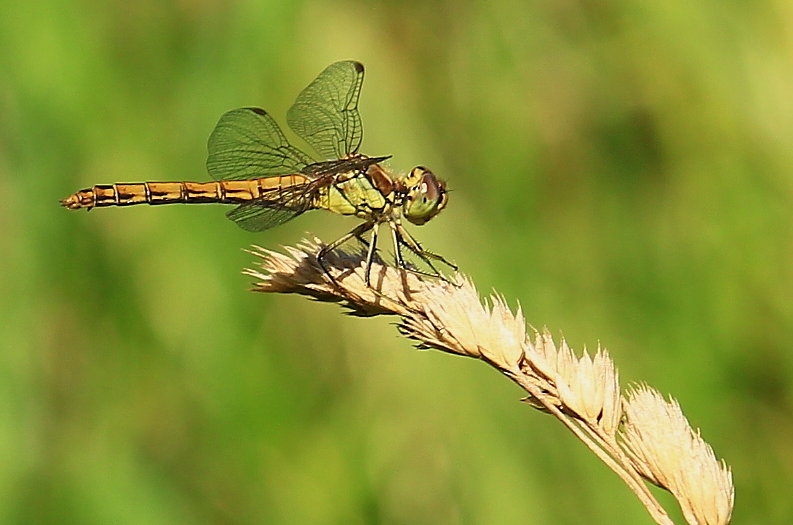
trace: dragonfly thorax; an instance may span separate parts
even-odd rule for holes
[[[439,213],[446,205],[448,197],[444,182],[436,177],[430,170],[420,166],[413,169],[403,180],[405,187],[404,199],[402,205],[402,215],[410,222],[417,225],[422,225]]]

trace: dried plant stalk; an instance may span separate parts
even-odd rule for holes
[[[323,271],[316,258],[321,242],[307,240],[295,247],[286,247],[286,255],[255,246],[250,252],[261,258],[259,270],[249,269],[244,272],[257,279],[254,291],[302,294],[318,300],[342,303],[353,315],[368,316],[388,314],[400,316],[398,327],[403,335],[417,342],[420,347],[481,359],[523,388],[529,395],[523,400],[533,407],[553,415],[621,478],[637,496],[657,523],[672,524],[671,519],[650,492],[645,480],[670,492],[678,500],[688,524],[729,524],[734,501],[731,470],[723,461],[717,461],[712,450],[690,426],[675,400],[665,401],[659,393],[646,386],[639,386],[621,396],[617,370],[607,352],[599,347],[592,357],[586,352],[578,358],[563,340],[557,345],[547,331],[527,331],[520,307],[513,313],[502,296],[493,295],[483,303],[470,279],[457,275],[452,283],[436,279],[426,279],[377,262],[372,267],[373,290],[364,283],[365,257],[363,253],[348,253],[338,250],[323,260],[332,277]]]

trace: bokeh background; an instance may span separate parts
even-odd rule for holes
[[[353,57],[368,66],[361,102],[367,154],[393,154],[392,168],[428,165],[454,188],[447,211],[415,232],[425,245],[457,262],[485,293],[493,288],[524,308],[529,323],[564,335],[575,348],[606,346],[620,368],[623,382],[644,381],[677,398],[693,425],[733,469],[737,492],[735,523],[790,523],[793,519],[793,427],[791,385],[793,362],[793,3],[787,1],[468,1],[73,1],[2,2],[0,15],[0,522],[105,524],[242,523],[421,523],[509,524],[650,523],[649,517],[621,482],[550,418],[519,404],[520,391],[480,362],[417,350],[397,336],[390,320],[343,317],[338,308],[293,297],[249,293],[250,279],[239,273],[254,260],[242,249],[253,243],[275,248],[314,234],[331,241],[353,226],[353,220],[315,212],[264,234],[249,234],[223,218],[222,206],[140,207],[73,213],[58,207],[58,199],[91,184],[146,180],[205,180],[205,141],[221,113],[240,106],[264,106],[281,121],[297,93],[330,62]]]

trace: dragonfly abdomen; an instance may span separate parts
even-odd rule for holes
[[[287,175],[247,180],[227,180],[211,182],[163,182],[119,183],[107,185],[97,185],[77,192],[62,200],[60,204],[70,209],[147,204],[153,205],[181,203],[185,204],[200,203],[213,203],[236,204],[258,199],[267,193],[278,195],[278,191],[300,184],[305,184],[309,179],[302,174]]]

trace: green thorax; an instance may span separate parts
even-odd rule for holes
[[[334,182],[321,190],[315,205],[319,208],[325,209],[341,215],[353,215],[363,218],[369,218],[374,214],[378,214],[384,212],[387,206],[392,204],[393,192],[388,188],[376,186],[368,174],[360,172],[348,172],[336,176]]]
[[[370,165],[366,171],[352,171],[336,175],[332,183],[321,189],[314,206],[343,215],[354,215],[367,220],[377,222],[393,219],[395,213],[416,225],[422,225],[439,213],[446,205],[448,198],[444,182],[436,178],[432,172],[420,166],[413,169],[408,175],[395,177],[389,174],[379,165]]]

